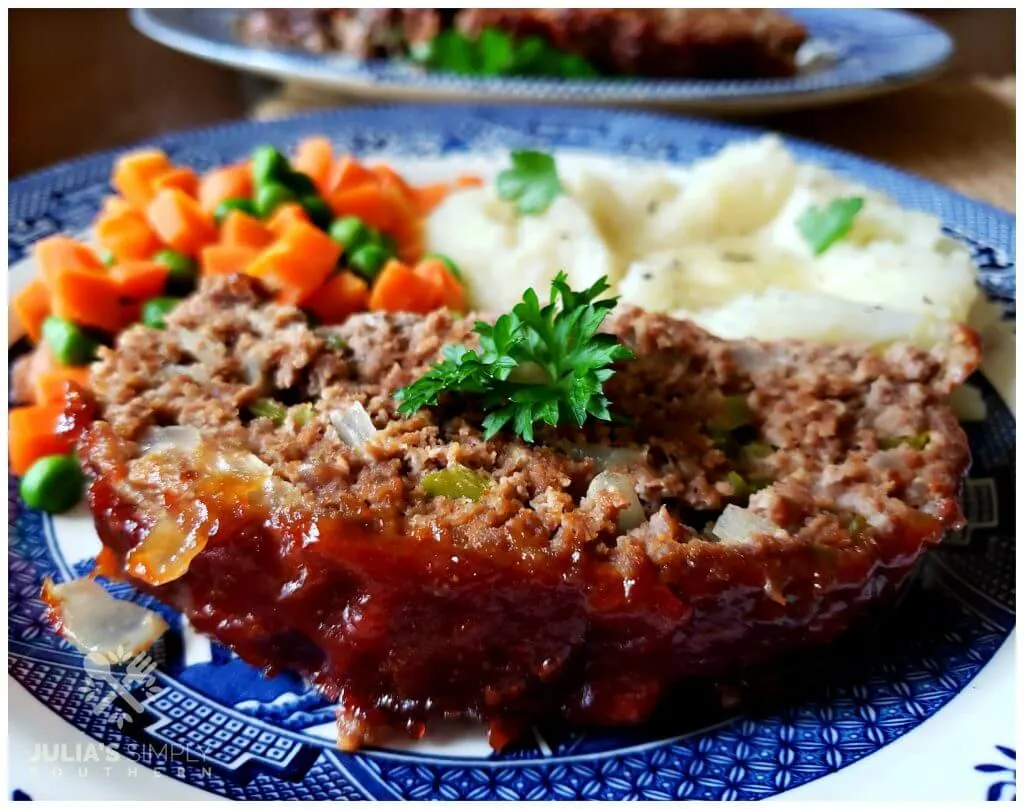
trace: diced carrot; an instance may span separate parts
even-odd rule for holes
[[[36,460],[49,455],[69,453],[73,449],[74,440],[72,435],[58,430],[63,414],[63,403],[53,403],[11,408],[9,412],[9,452],[11,468],[17,476],[24,475]]]
[[[260,279],[277,292],[277,300],[282,303],[298,304],[325,281],[336,265],[342,251],[341,246],[318,228],[306,222],[293,222],[286,228],[278,239],[257,256],[247,269],[248,274]]]
[[[111,333],[116,333],[134,320],[138,307],[123,303],[120,299],[120,288],[110,273],[79,269],[64,270],[56,276],[51,287],[53,314],[69,320],[81,326],[92,327]]]
[[[65,393],[68,383],[72,382],[86,389],[89,387],[89,366],[67,366],[55,365],[50,368],[34,374],[32,381],[33,386],[34,402],[38,404],[63,403]]]
[[[175,167],[155,178],[152,185],[154,193],[164,188],[179,188],[191,197],[196,197],[198,190],[199,178],[195,171],[187,167]]]
[[[400,260],[413,266],[423,256],[423,221],[418,218],[407,218],[396,223],[392,228],[389,234],[395,240],[397,253]]]
[[[444,307],[460,312],[464,312],[466,308],[465,290],[462,284],[441,260],[433,258],[429,258],[419,262],[413,270],[418,275],[427,279],[436,285],[440,291],[441,300]]]
[[[279,206],[265,223],[265,226],[275,238],[280,236],[293,224],[297,222],[310,224],[309,217],[298,203],[286,203]]]
[[[118,196],[108,196],[104,198],[101,209],[101,215],[114,215],[123,213],[129,211],[141,211],[142,209],[132,204],[122,197]]]
[[[369,226],[386,232],[394,223],[396,213],[389,199],[385,197],[382,189],[377,182],[364,182],[362,184],[333,193],[328,202],[336,216],[356,216]]]
[[[55,278],[61,273],[68,270],[86,270],[102,273],[106,269],[97,255],[88,247],[67,236],[55,235],[44,239],[35,244],[33,252],[39,268],[40,278],[52,289]]]
[[[417,274],[408,266],[396,260],[389,260],[374,283],[369,302],[369,309],[376,311],[402,311],[426,313],[438,308],[442,305],[441,289],[433,281]]]
[[[32,341],[38,344],[42,335],[42,323],[51,312],[50,293],[45,283],[39,277],[32,280],[12,297],[12,307],[18,320]]]
[[[178,188],[164,188],[156,194],[146,210],[147,220],[162,242],[179,251],[191,256],[197,255],[201,247],[217,240],[217,230],[212,216],[205,212],[196,201]]]
[[[239,273],[244,273],[260,253],[260,249],[250,246],[221,243],[207,246],[201,249],[199,262],[202,275],[227,275]]]
[[[157,262],[144,260],[122,262],[111,269],[110,276],[117,288],[120,297],[138,301],[143,301],[149,298],[161,295],[164,291],[169,271],[167,266]]]
[[[112,184],[127,201],[140,208],[145,207],[151,200],[154,194],[153,183],[156,178],[173,168],[166,154],[156,149],[148,149],[127,154],[118,159],[115,165],[111,180]]]
[[[300,303],[301,308],[311,311],[323,324],[335,324],[343,322],[349,315],[366,309],[370,295],[369,286],[363,278],[346,271],[333,276]]]
[[[416,187],[412,189],[412,196],[417,212],[422,216],[426,216],[435,208],[447,197],[451,190],[450,184],[446,183],[436,183],[431,185]]]
[[[274,240],[274,234],[266,225],[257,219],[239,210],[232,210],[221,223],[220,240],[222,244],[239,247],[247,247],[260,250]]]
[[[252,194],[252,179],[250,166],[246,163],[242,163],[211,170],[203,175],[199,182],[198,197],[200,207],[205,211],[212,214],[218,205],[225,200],[231,198],[249,198]]]
[[[352,188],[377,179],[375,174],[350,156],[344,156],[336,162],[328,179],[325,195],[328,195]]]
[[[413,189],[402,177],[389,166],[385,164],[375,164],[370,167],[370,171],[378,178],[382,186],[390,185],[400,190],[403,197],[408,200],[413,199]]]
[[[294,157],[291,162],[294,169],[307,175],[313,180],[321,194],[326,193],[329,189],[328,184],[330,180],[333,167],[333,150],[330,140],[324,137],[309,137],[299,143]]]
[[[98,241],[103,248],[110,251],[118,261],[149,258],[160,246],[159,240],[141,211],[123,200],[112,198],[117,201],[104,205],[105,209],[96,220],[95,229]]]
[[[460,188],[480,187],[484,185],[484,181],[481,176],[473,174],[462,174],[457,176],[454,183],[455,187]]]

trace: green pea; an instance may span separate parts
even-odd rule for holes
[[[214,215],[215,221],[219,224],[226,218],[231,211],[237,210],[252,216],[256,215],[256,208],[252,200],[245,198],[236,197],[226,199],[217,205],[214,211]]]
[[[280,181],[285,185],[292,190],[296,196],[301,197],[318,194],[318,190],[313,180],[307,175],[301,172],[295,171],[291,171]]]
[[[51,513],[61,513],[73,507],[82,497],[85,479],[77,460],[73,455],[51,455],[40,458],[32,465],[20,482],[19,491],[21,498],[30,508],[42,510]]]
[[[156,297],[148,300],[144,303],[141,313],[141,321],[144,325],[156,329],[162,329],[166,327],[166,318],[181,300],[179,298],[169,297]]]
[[[425,254],[424,259],[432,259],[441,261],[457,280],[462,280],[462,273],[456,264],[448,257],[442,254],[435,253]]]
[[[42,330],[43,338],[56,358],[61,364],[71,366],[89,364],[95,357],[99,343],[79,326],[71,321],[51,315],[44,320]]]
[[[256,193],[255,210],[260,217],[269,217],[279,205],[296,200],[295,196],[290,189],[280,183],[270,182],[259,187]]]
[[[153,260],[167,267],[169,271],[166,286],[167,290],[179,294],[186,294],[194,288],[198,272],[197,264],[194,259],[181,252],[171,249],[164,249],[154,255]]]
[[[322,229],[326,229],[330,226],[332,217],[332,211],[325,201],[315,194],[300,197],[300,204],[311,220],[316,226]]]
[[[365,244],[348,255],[347,265],[372,282],[389,257],[383,247],[375,244]]]
[[[370,234],[370,243],[378,246],[387,253],[388,258],[394,258],[397,254],[397,246],[393,238],[375,229],[371,229]]]
[[[370,231],[358,217],[347,216],[335,220],[331,223],[328,230],[330,237],[348,251],[354,251],[371,239]]]
[[[100,258],[103,264],[109,267],[114,266],[117,262],[116,256],[109,250],[103,250],[100,254]]]
[[[291,172],[291,168],[287,158],[271,145],[264,144],[257,147],[254,151],[252,157],[252,175],[255,186],[259,186],[273,182],[283,182]]]

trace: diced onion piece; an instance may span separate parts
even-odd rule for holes
[[[210,365],[217,365],[225,358],[226,352],[225,346],[197,332],[186,330],[178,330],[177,335],[179,345],[188,353],[201,362]]]
[[[617,522],[620,531],[629,531],[641,525],[646,520],[646,515],[635,490],[633,480],[628,476],[620,473],[604,471],[595,476],[588,487],[586,498],[592,498],[603,492],[609,492],[619,495],[627,502],[627,506],[618,513]]]
[[[328,412],[328,418],[342,440],[347,444],[360,452],[365,448],[366,444],[376,437],[377,431],[368,413],[361,403],[354,402]]]
[[[186,532],[170,514],[165,514],[156,523],[143,540],[129,551],[125,560],[127,569],[133,577],[153,585],[162,585],[178,579],[187,573],[192,560],[205,548],[208,537],[205,527],[201,524]]]
[[[109,657],[116,655],[118,660],[126,660],[146,650],[167,631],[168,625],[160,615],[135,603],[114,598],[95,580],[83,578],[55,585],[48,577],[44,582],[41,595],[60,634],[85,654],[93,653]]]
[[[775,524],[763,517],[747,509],[741,508],[733,504],[728,504],[712,529],[712,533],[722,541],[729,543],[743,543],[751,541],[759,534],[773,534],[780,529]]]
[[[183,375],[191,378],[195,381],[201,383],[208,383],[210,380],[209,370],[203,365],[198,363],[189,365],[179,364],[174,364],[166,366],[165,370],[169,376]]]
[[[196,428],[185,426],[169,426],[165,427],[152,427],[146,430],[139,439],[139,443],[142,453],[158,452],[170,450],[178,450],[184,452],[191,452],[198,447],[200,440],[200,433]]]
[[[977,422],[984,421],[987,417],[987,408],[981,391],[971,385],[964,385],[953,390],[949,398],[949,403],[960,422]]]

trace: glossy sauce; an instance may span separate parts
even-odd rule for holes
[[[165,516],[143,514],[118,492],[125,466],[113,466],[91,481],[89,499],[104,548],[97,560],[99,573],[130,581],[183,612],[198,631],[210,635],[271,675],[284,670],[300,672],[339,707],[339,744],[349,750],[369,741],[376,728],[397,727],[418,738],[434,718],[468,716],[486,720],[496,749],[513,740],[537,718],[559,714],[579,724],[617,725],[641,722],[649,716],[668,687],[685,678],[724,675],[773,659],[787,650],[830,641],[871,604],[894,593],[926,545],[941,538],[943,524],[917,511],[883,537],[821,537],[821,544],[777,543],[742,546],[696,541],[685,543],[683,562],[659,568],[640,553],[631,558],[627,575],[598,555],[541,553],[510,535],[506,548],[485,552],[455,546],[444,540],[385,536],[334,516],[308,513],[303,502],[246,476],[200,475],[177,503],[165,498]],[[93,415],[85,397],[70,394],[66,408],[69,429],[80,435]],[[185,554],[174,556],[173,537],[166,515],[173,516]],[[102,440],[96,431],[87,431],[84,441]],[[154,537],[153,526],[162,521],[164,533]]]

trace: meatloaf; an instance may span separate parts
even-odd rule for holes
[[[412,47],[429,41],[441,31],[451,27],[473,38],[487,27],[501,30],[520,40],[533,35],[568,53],[582,57],[605,74],[658,77],[745,78],[789,76],[796,72],[796,53],[808,36],[804,26],[775,9],[675,9],[256,9],[241,19],[241,37],[251,44],[293,47],[316,52],[340,52],[363,59],[402,56]]]
[[[668,686],[686,678],[721,676],[836,637],[870,605],[895,593],[924,548],[963,523],[957,497],[970,460],[966,439],[945,399],[979,362],[978,339],[963,327],[931,351],[897,343],[880,352],[863,347],[719,340],[690,323],[619,306],[605,326],[636,352],[605,385],[619,419],[575,429],[545,427],[532,445],[504,433],[485,441],[473,400],[450,398],[404,419],[391,394],[419,376],[449,342],[472,342],[471,321],[440,311],[427,315],[365,313],[331,328],[311,326],[300,309],[275,304],[251,278],[210,278],[169,316],[165,331],[133,326],[93,365],[93,400],[75,393],[66,400],[68,422],[84,432],[79,450],[91,479],[89,501],[104,548],[96,563],[101,574],[126,580],[182,611],[192,624],[269,673],[297,670],[338,706],[340,744],[351,750],[396,726],[419,737],[435,719],[470,716],[484,720],[498,749],[541,715],[562,715],[572,723],[613,725],[643,721]],[[448,468],[482,483],[477,499],[425,485],[428,477]],[[369,434],[360,434],[354,414],[373,421]]]

